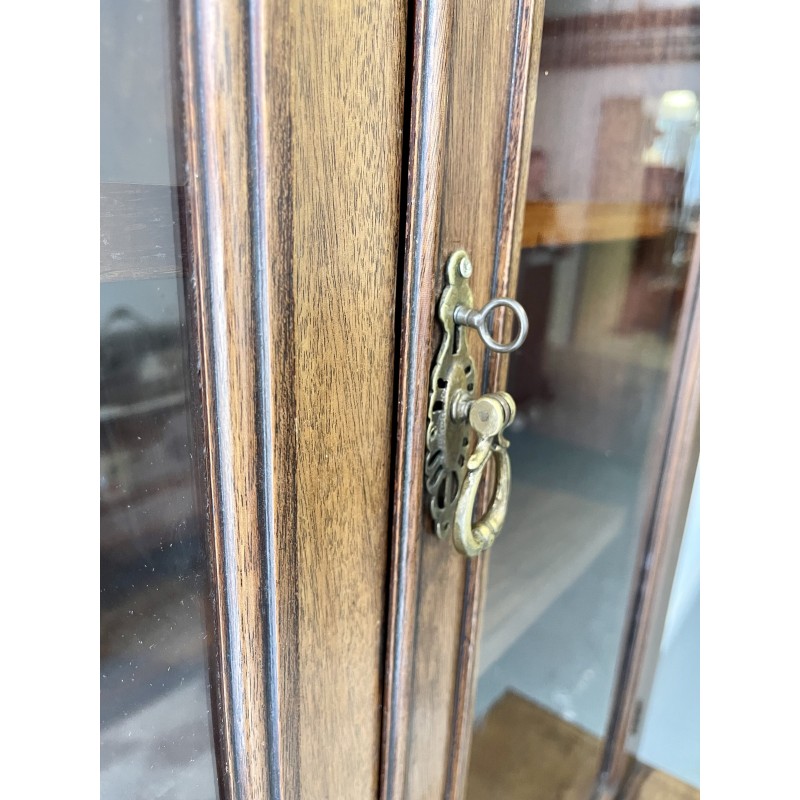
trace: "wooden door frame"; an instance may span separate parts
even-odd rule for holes
[[[283,189],[292,182],[284,156],[290,145],[287,51],[290,46],[286,15],[281,4],[219,0],[211,13],[201,0],[179,1],[188,174],[187,202],[193,324],[198,350],[204,450],[218,648],[215,683],[220,787],[224,798],[279,798],[297,796],[298,723],[281,718],[282,696],[296,702],[299,690],[296,647],[282,633],[296,624],[299,601],[289,585],[296,576],[296,544],[278,539],[282,521],[296,518],[296,501],[275,476],[296,473],[295,453],[276,431],[293,427],[294,387],[275,370],[296,371],[290,336],[275,336],[271,309],[293,300],[291,238],[283,226],[292,206]],[[397,441],[393,466],[394,503],[388,525],[388,575],[379,794],[385,800],[409,797],[410,744],[419,732],[413,711],[422,691],[415,677],[423,661],[437,654],[428,648],[438,632],[428,625],[423,595],[431,580],[422,568],[428,556],[441,566],[446,579],[435,591],[448,594],[458,614],[446,621],[457,644],[454,662],[437,665],[445,675],[441,705],[447,720],[446,755],[431,767],[446,799],[463,797],[470,746],[481,613],[488,559],[455,560],[430,533],[422,479],[429,371],[435,350],[434,315],[446,256],[458,243],[481,248],[492,257],[476,264],[474,283],[478,299],[515,293],[525,203],[521,200],[531,146],[544,0],[514,0],[492,8],[507,24],[502,37],[485,42],[486,50],[507,49],[509,63],[496,66],[492,79],[506,84],[502,136],[486,145],[495,157],[472,164],[464,126],[481,133],[482,118],[464,118],[453,99],[469,96],[472,65],[462,60],[482,25],[480,2],[416,0],[409,11],[404,162],[409,174],[400,200],[406,237],[399,255],[395,382]],[[697,416],[697,266],[678,338],[659,466],[650,503],[599,784],[619,786],[638,695],[644,680],[644,653],[657,627],[653,564],[666,563],[667,532],[680,514],[681,483],[692,463],[687,436]],[[488,209],[493,216],[492,230],[469,243],[449,221],[470,209]],[[504,387],[507,360],[493,355],[482,362],[484,392]],[[459,185],[472,185],[475,196],[452,190]],[[495,334],[511,321],[497,315]]]
[[[272,187],[288,185],[285,157],[291,128],[287,108],[287,20],[278,3],[182,0],[180,7],[188,183],[187,200],[195,336],[198,344],[210,536],[218,645],[217,674],[218,762],[223,797],[294,797],[298,789],[295,758],[299,735],[295,724],[281,718],[282,697],[297,697],[296,653],[280,630],[290,628],[299,610],[288,585],[295,576],[279,564],[279,522],[297,514],[275,475],[294,471],[291,449],[276,439],[295,398],[279,395],[287,382],[276,377],[276,365],[293,372],[292,353],[274,333],[269,308],[292,297],[291,244],[282,228],[287,200],[265,184],[268,166]],[[417,0],[409,19],[408,175],[397,369],[400,442],[395,466],[396,516],[388,536],[391,543],[380,795],[405,797],[411,678],[418,660],[432,654],[413,649],[417,636],[417,546],[423,533],[421,473],[435,298],[442,281],[442,219],[464,207],[464,198],[443,190],[448,157],[480,196],[483,187],[493,187],[487,206],[496,220],[489,242],[494,257],[477,268],[478,294],[511,293],[516,275],[523,205],[517,203],[518,186],[525,186],[535,94],[525,89],[537,70],[543,2],[512,0],[501,7]],[[454,83],[463,96],[470,88],[461,78],[466,44],[453,45],[461,30],[476,35],[489,11],[507,25],[510,38],[486,42],[485,59],[496,57],[491,47],[499,44],[510,59],[508,75],[496,67],[492,76],[507,86],[503,135],[480,170],[448,148],[455,119],[450,106]],[[459,644],[455,681],[443,703],[452,710],[449,756],[435,768],[446,774],[446,797],[461,796],[465,779],[483,562],[457,562],[464,582],[456,601]],[[483,388],[499,386],[505,373],[498,359],[486,359]],[[505,322],[498,314],[496,334]],[[471,121],[480,134],[480,118]]]
[[[460,115],[453,101],[468,70],[456,40],[460,31],[477,31],[481,11],[474,3],[418,1],[414,4],[413,45],[409,47],[411,61],[407,209],[399,341],[397,445],[396,456],[385,689],[381,800],[400,800],[409,796],[409,744],[420,732],[413,722],[413,707],[420,694],[413,677],[425,659],[436,659],[441,653],[419,646],[427,625],[420,617],[423,548],[452,549],[452,543],[434,541],[427,515],[423,476],[430,369],[438,343],[434,331],[436,301],[441,290],[446,258],[455,245],[446,239],[446,217],[467,208],[466,198],[446,190],[446,166],[454,157],[453,126],[479,125],[481,121]],[[518,0],[495,7],[498,14],[508,15],[510,66],[507,76],[500,161],[471,163],[466,154],[454,169],[472,174],[476,192],[490,190],[488,204],[495,216],[492,264],[478,263],[473,283],[489,296],[513,296],[517,276],[524,209],[524,194],[531,145],[544,6],[543,0]],[[445,573],[448,578],[461,571],[457,618],[447,619],[446,628],[454,627],[458,640],[457,662],[437,665],[445,672],[455,668],[454,682],[442,681],[442,705],[451,708],[445,762],[436,778],[445,798],[463,797],[471,738],[479,629],[487,562],[483,556],[469,561],[459,556]],[[483,392],[504,387],[508,360],[492,356],[483,360]],[[511,321],[498,314],[494,332],[498,336]],[[481,42],[488,51],[506,45],[501,41]],[[444,594],[454,589],[446,580],[438,587]]]
[[[266,234],[257,216],[263,202],[263,187],[250,179],[252,160],[261,158],[255,141],[263,131],[253,130],[247,110],[252,101],[263,126],[264,92],[255,92],[251,80],[259,73],[259,17],[247,15],[237,3],[222,0],[212,9],[189,0],[179,4],[190,255],[190,303],[197,346],[205,455],[201,462],[208,488],[207,512],[218,659],[213,684],[218,779],[222,798],[278,798],[277,777],[280,773],[277,682],[277,601],[275,566],[275,501],[269,483],[275,471],[271,459],[270,348],[263,346],[268,330],[263,273],[259,268],[264,256]],[[246,579],[241,564],[249,565]]]
[[[179,0],[188,184],[189,302],[193,315],[204,447],[199,454],[208,487],[208,522],[218,654],[214,680],[220,795],[227,800],[378,794],[385,582],[388,565],[388,499],[390,495],[395,296],[402,209],[400,205],[405,9],[400,0],[337,8],[264,0]],[[359,495],[359,502],[332,509],[324,490]],[[316,114],[319,106],[327,109],[326,124],[303,124],[303,114]],[[310,201],[332,188],[333,200],[318,208]],[[344,636],[325,623],[343,616]],[[298,148],[312,160],[304,163],[293,154]],[[353,268],[352,249],[363,257]]]
[[[408,206],[398,379],[398,446],[395,465],[395,503],[393,525],[381,798],[407,798],[408,741],[415,733],[410,717],[415,698],[412,676],[420,660],[432,655],[419,650],[419,603],[423,585],[420,550],[432,535],[426,516],[422,476],[424,429],[418,421],[425,418],[428,395],[428,371],[435,352],[434,315],[444,254],[440,243],[444,207],[453,202],[443,189],[443,163],[449,143],[446,121],[452,88],[447,71],[454,57],[452,40],[453,10],[446,4],[416,3],[410,134]],[[669,591],[686,514],[698,449],[699,389],[699,238],[690,272],[660,424],[650,451],[639,545],[619,659],[611,713],[594,790],[598,798],[611,798],[623,786],[642,708],[651,683]],[[510,82],[494,266],[490,283],[492,296],[515,293],[525,205],[517,190],[526,184],[528,161],[520,156],[531,147],[544,4],[518,3],[514,67]],[[481,617],[489,554],[465,563],[458,653],[444,798],[459,798],[464,794],[470,746]],[[484,362],[484,392],[505,388],[506,360],[493,355]]]

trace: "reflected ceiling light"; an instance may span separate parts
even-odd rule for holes
[[[660,103],[659,116],[667,118],[693,119],[696,114],[698,109],[698,101],[697,96],[692,90],[675,90],[666,92],[662,95]]]

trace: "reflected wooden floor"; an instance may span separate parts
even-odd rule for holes
[[[600,740],[514,693],[508,691],[490,710],[474,732],[466,800],[589,800],[600,754]],[[699,800],[699,791],[661,772],[637,763],[632,778],[622,797],[626,800]]]

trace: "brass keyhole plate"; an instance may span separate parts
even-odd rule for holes
[[[443,338],[431,376],[431,389],[428,413],[427,452],[425,468],[426,488],[430,498],[430,508],[438,536],[443,539],[452,535],[451,527],[459,494],[464,480],[470,435],[470,428],[466,414],[452,413],[474,398],[477,378],[474,363],[468,352],[465,329],[454,322],[454,312],[457,306],[471,308],[473,300],[468,278],[471,273],[471,266],[466,251],[460,250],[452,254],[447,263],[447,284],[439,304],[439,317],[443,327]]]

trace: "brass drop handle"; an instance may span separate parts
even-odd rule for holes
[[[490,547],[505,521],[510,491],[511,471],[508,450],[509,443],[502,433],[513,420],[515,415],[515,403],[508,393],[485,394],[470,404],[468,419],[470,425],[478,435],[477,443],[466,465],[467,469],[458,499],[455,512],[453,538],[456,549],[463,554],[471,557]],[[485,469],[494,458],[496,474],[494,494],[490,507],[480,520],[473,525],[472,520],[478,489]]]
[[[527,316],[519,303],[508,298],[493,299],[480,310],[473,309],[473,297],[468,281],[472,271],[472,265],[465,251],[459,250],[451,255],[447,264],[447,284],[439,304],[439,318],[443,327],[442,343],[432,373],[428,417],[425,481],[437,535],[441,538],[451,537],[457,551],[471,558],[492,545],[506,518],[510,490],[511,472],[508,450],[509,443],[502,433],[515,417],[514,400],[505,391],[476,396],[477,379],[474,362],[469,352],[464,326],[476,328],[487,347],[502,353],[513,351],[523,344],[528,328]],[[499,306],[508,307],[517,317],[519,331],[514,340],[506,344],[497,341],[490,335],[488,322],[491,312]],[[494,463],[495,485],[491,504],[487,512],[473,525],[474,507],[482,478],[490,462]],[[470,440],[476,438],[474,449],[469,453]]]

